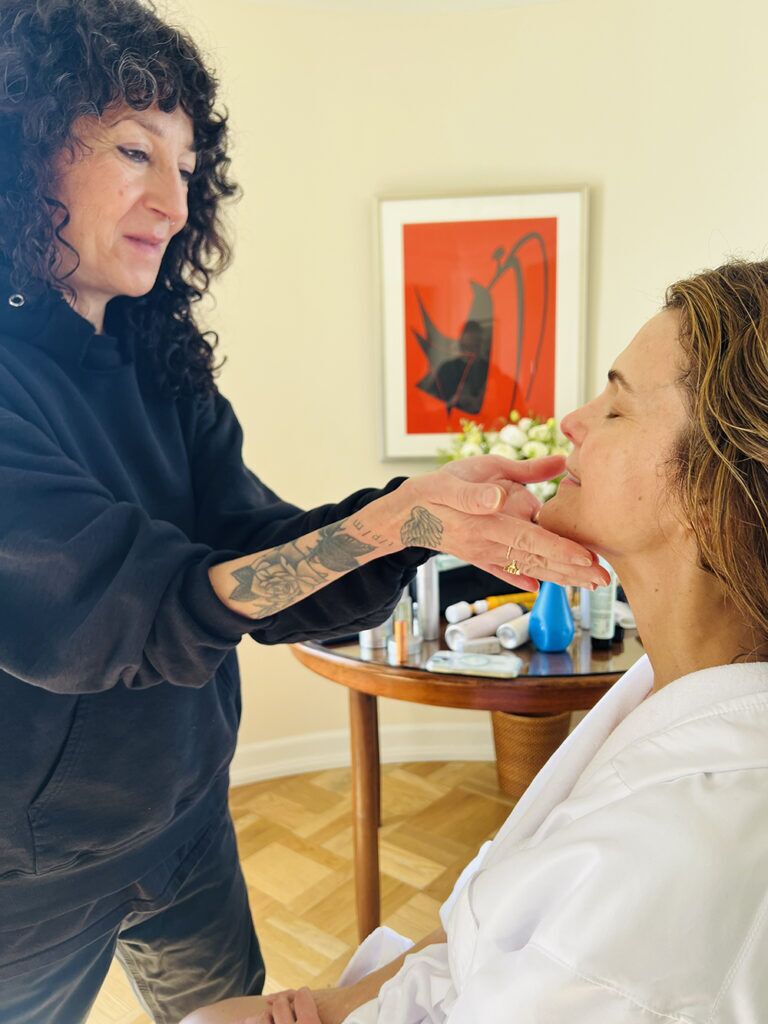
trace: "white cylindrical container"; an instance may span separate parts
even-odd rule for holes
[[[470,618],[473,614],[473,607],[467,601],[462,601],[446,607],[445,615],[446,619],[449,624],[453,624]]]
[[[466,639],[462,638],[458,650],[461,653],[496,654],[501,652],[501,644],[497,637],[477,637],[479,638]]]
[[[582,587],[579,590],[579,603],[580,623],[582,631],[588,631],[590,627],[590,602],[591,592],[588,588]]]
[[[416,583],[417,617],[420,635],[423,640],[437,640],[440,635],[440,610],[439,587],[439,574],[436,557],[432,557],[425,563],[417,568]]]
[[[520,617],[502,624],[497,629],[496,634],[502,646],[507,649],[512,650],[528,642],[530,638],[530,632],[529,628],[531,613],[526,613]]]
[[[445,633],[445,641],[450,650],[460,650],[460,644],[469,639],[493,636],[501,624],[522,616],[523,612],[521,606],[514,604],[504,604],[496,608],[461,622],[448,626]]]
[[[387,647],[388,638],[392,635],[392,615],[386,621],[379,626],[359,632],[358,637],[360,647],[367,650],[374,649],[383,649]]]
[[[615,606],[617,586],[617,578],[614,571],[607,561],[600,557],[600,563],[610,574],[610,585],[598,588],[590,594],[590,623],[589,627],[592,647],[596,649],[609,649],[614,635],[616,623],[615,616]]]

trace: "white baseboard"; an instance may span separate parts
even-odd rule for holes
[[[340,729],[239,745],[231,767],[231,785],[236,786],[266,779],[346,766],[350,763],[348,730]],[[475,724],[387,725],[380,727],[380,751],[382,763],[452,760],[475,761],[490,761],[495,759],[490,716],[485,716],[487,720]]]

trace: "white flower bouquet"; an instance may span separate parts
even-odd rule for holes
[[[509,421],[498,430],[486,431],[483,425],[467,419],[461,420],[462,432],[454,435],[449,448],[439,450],[438,459],[441,464],[458,459],[483,454],[499,455],[515,460],[538,458],[549,455],[568,455],[572,449],[570,443],[560,431],[554,417],[545,421],[535,417],[523,417],[514,409],[509,415]],[[555,495],[562,475],[551,480],[529,484],[528,488],[542,503]]]

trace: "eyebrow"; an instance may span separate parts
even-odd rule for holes
[[[113,127],[125,121],[133,121],[137,123],[150,133],[159,138],[166,138],[165,130],[152,121],[137,114],[133,114],[121,118],[114,122],[111,127]],[[193,154],[197,152],[192,144],[191,145],[187,147],[186,151]]]
[[[630,395],[635,395],[636,393],[632,386],[629,383],[624,375],[619,371],[615,369],[609,370],[607,375],[609,382],[621,385]]]

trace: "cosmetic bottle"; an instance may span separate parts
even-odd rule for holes
[[[499,626],[503,623],[522,616],[522,609],[519,605],[505,604],[467,620],[449,625],[445,632],[445,643],[449,649],[457,651],[461,650],[461,646],[466,640],[494,636]]]
[[[494,636],[490,637],[481,637],[470,639],[463,639],[457,648],[460,653],[491,654],[496,654],[501,653],[502,647],[501,643],[497,637]]]
[[[409,634],[413,632],[413,604],[408,587],[405,587],[392,615],[393,623],[400,621],[405,621],[407,625],[407,631]]]
[[[522,592],[490,596],[474,602],[473,609],[475,614],[483,613],[505,604],[518,604],[522,606],[525,611],[530,611],[536,599],[536,595],[529,592]]]
[[[454,624],[467,619],[474,615],[480,614],[504,604],[512,603],[521,605],[525,611],[530,611],[535,603],[535,595],[527,592],[501,595],[495,595],[470,603],[463,601],[448,606],[445,611],[445,618],[449,624]]]
[[[417,619],[419,627],[419,633],[422,640],[435,640],[440,638],[440,616],[439,575],[436,557],[432,557],[425,563],[417,568],[416,581]]]
[[[579,602],[580,624],[583,632],[587,632],[590,627],[590,604],[591,590],[582,586],[579,590]]]
[[[542,581],[539,594],[531,614],[530,625],[530,637],[537,650],[548,653],[564,651],[572,641],[574,634],[574,623],[566,591],[564,587],[550,581]]]
[[[387,648],[387,642],[393,631],[393,618],[391,615],[386,621],[379,626],[359,632],[358,637],[359,645],[363,650],[382,649]]]
[[[599,587],[590,594],[590,629],[591,645],[594,650],[610,650],[613,640],[616,626],[615,615],[615,605],[617,585],[617,579],[614,571],[607,561],[600,557],[600,564],[610,573],[610,582],[607,586]]]
[[[421,649],[421,637],[414,634],[413,625],[413,606],[408,587],[406,587],[393,613],[393,635],[387,640],[387,651],[388,661],[394,665],[404,664],[411,658],[415,657]]]
[[[503,647],[508,650],[512,650],[527,643],[530,638],[530,623],[531,613],[529,612],[518,618],[506,622],[502,624],[497,628],[496,635]]]

